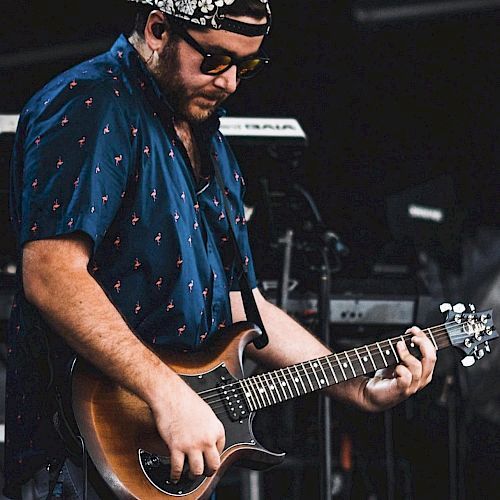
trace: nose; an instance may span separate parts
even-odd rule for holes
[[[229,94],[231,94],[235,92],[238,85],[237,70],[236,65],[232,65],[228,70],[222,73],[215,78],[214,83],[215,86],[223,90]]]

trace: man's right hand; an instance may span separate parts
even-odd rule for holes
[[[155,398],[154,402],[150,403],[158,431],[170,450],[171,466],[171,482],[179,482],[186,459],[189,467],[190,475],[194,478],[202,475],[211,476],[217,471],[220,465],[220,456],[225,446],[225,433],[223,425],[208,404],[203,401],[182,379],[176,376],[170,378],[168,385],[169,397]]]

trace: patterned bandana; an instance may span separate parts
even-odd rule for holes
[[[233,4],[236,0],[127,0],[149,5],[167,14],[188,22],[201,26],[217,30],[225,30],[251,37],[255,36],[268,35],[271,24],[271,12],[269,4],[269,0],[259,0],[265,5],[267,13],[267,23],[262,25],[251,24],[238,21],[225,17],[224,11],[226,6]]]

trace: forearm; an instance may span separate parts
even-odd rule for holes
[[[331,350],[316,337],[283,311],[274,305],[263,299],[258,291],[255,295],[261,315],[269,337],[269,343],[264,349],[258,350],[251,344],[246,351],[247,355],[256,361],[272,369],[283,367],[331,354]],[[330,386],[325,392],[336,399],[367,411],[376,411],[380,408],[373,405],[366,399],[364,389],[368,380],[365,376],[361,376],[351,380]],[[231,299],[233,310],[233,320],[239,320],[244,319],[243,307],[241,303],[241,298],[235,294]]]
[[[99,285],[85,269],[73,266],[63,259],[56,265],[52,260],[49,266],[44,266],[45,262],[36,261],[36,272],[29,247],[24,254],[24,272],[32,274],[25,280],[25,291],[28,299],[40,312],[48,323],[76,352],[90,361],[104,373],[132,391],[151,405],[161,399],[160,389],[168,383],[169,378],[181,380],[154,353],[135,336]],[[165,380],[165,384],[157,384],[159,379]],[[50,272],[42,270],[49,267]]]

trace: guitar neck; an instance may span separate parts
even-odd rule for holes
[[[368,374],[382,368],[397,364],[400,360],[396,348],[397,342],[403,341],[413,355],[419,356],[419,349],[411,342],[412,334],[403,335],[360,347],[295,364],[287,367],[243,379],[238,382],[245,397],[249,410],[254,411],[323,389],[359,376]],[[432,342],[436,350],[445,348],[451,345],[447,330],[454,323],[447,323],[422,330]]]

